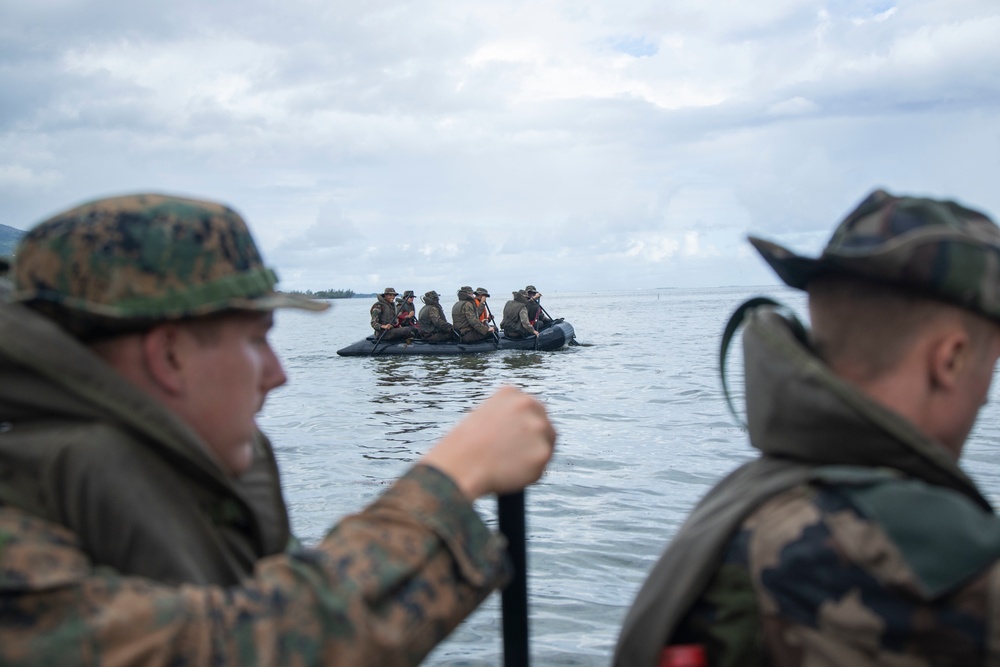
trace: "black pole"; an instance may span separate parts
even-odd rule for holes
[[[484,302],[484,306],[488,317],[488,321],[493,323],[494,329],[493,336],[497,345],[499,345],[499,332],[492,313],[489,308],[488,303]]]
[[[504,667],[529,667],[529,641],[526,542],[525,496],[524,491],[498,497],[498,508],[499,530],[506,537],[508,544],[507,550],[514,569],[514,575],[512,580],[502,593],[502,620],[504,655]]]

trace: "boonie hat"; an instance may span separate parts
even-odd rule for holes
[[[229,310],[268,310],[285,307],[324,311],[330,305],[301,296],[276,292],[277,274],[265,265],[241,215],[223,204],[158,194],[139,194],[102,199],[73,208],[38,224],[23,236],[16,250],[13,275],[15,291],[10,297],[16,302],[54,304],[64,309],[113,321],[155,321],[198,316]]]
[[[424,298],[429,299],[438,299],[440,295],[436,292],[436,291],[433,290],[429,291],[424,294]]]
[[[414,292],[411,290],[405,290],[402,296],[404,299],[414,297]]]
[[[398,294],[397,293],[392,287],[389,287],[385,288],[382,294],[383,296],[390,295],[390,294],[394,296]]]
[[[525,287],[524,291],[528,293],[533,293],[538,291],[536,289],[534,285],[529,285]]]
[[[488,291],[484,288],[483,287],[479,287],[475,289],[475,294],[479,295],[483,295],[489,297],[490,295]]]
[[[463,286],[459,288],[458,292],[460,293],[464,293],[473,294],[473,288],[470,286]]]
[[[804,290],[813,278],[825,275],[847,275],[905,288],[972,310],[1000,322],[1000,228],[984,214],[951,201],[907,196],[895,196],[877,189],[869,195],[838,226],[819,258],[802,257],[777,244],[750,236],[749,241],[787,285]]]

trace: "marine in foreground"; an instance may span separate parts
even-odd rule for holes
[[[986,397],[1000,350],[1000,231],[985,215],[956,203],[874,191],[837,228],[820,258],[810,259],[755,237],[750,241],[786,284],[808,291],[811,332],[771,305],[749,309],[743,333],[748,431],[761,456],[730,474],[699,503],[652,571],[628,613],[613,662],[622,666],[654,667],[667,646],[699,645],[706,651],[709,665],[898,665],[902,666],[995,664],[1000,656],[1000,522],[981,492],[956,462]]]
[[[137,664],[234,665],[416,664],[505,578],[501,538],[487,529],[470,505],[480,495],[516,492],[539,477],[551,455],[555,433],[540,402],[507,387],[477,408],[368,508],[339,522],[316,548],[303,548],[291,539],[270,446],[256,427],[255,416],[269,392],[287,380],[267,337],[276,307],[323,308],[275,291],[276,274],[264,265],[242,218],[228,207],[208,202],[151,194],[103,199],[62,213],[29,231],[17,249],[12,302],[0,305],[0,465],[5,473],[0,479],[0,664]]]

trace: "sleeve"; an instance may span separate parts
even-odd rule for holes
[[[754,583],[766,650],[774,667],[811,665],[982,664],[987,650],[986,631],[992,589],[996,590],[997,561],[947,591],[929,595],[911,561],[881,523],[874,521],[850,501],[851,497],[834,487],[801,487],[764,504],[743,526],[750,532],[748,551],[750,575]],[[926,522],[910,518],[911,537],[930,546],[940,541],[935,534],[918,535]],[[991,637],[991,645],[1000,639]]]
[[[432,468],[417,465],[367,509],[340,522],[316,548],[298,550],[260,560],[253,577],[238,587],[167,587],[143,579],[122,577],[107,569],[93,568],[68,531],[15,510],[0,508],[0,633],[0,663],[8,665],[51,664],[242,665],[415,665],[506,577],[502,537],[490,533],[449,478]]]
[[[436,308],[431,308],[429,316],[432,325],[435,330],[445,333],[450,333],[452,328],[451,325],[443,315],[442,311]]]
[[[470,302],[466,302],[463,306],[463,312],[468,323],[474,330],[481,334],[485,334],[489,333],[489,325],[479,320],[477,309],[474,304]]]
[[[375,331],[379,331],[381,327],[381,312],[382,308],[381,304],[377,303],[372,306],[370,311],[371,319],[371,326]]]
[[[519,310],[519,321],[521,330],[528,336],[534,329],[528,317],[527,308],[523,308]]]

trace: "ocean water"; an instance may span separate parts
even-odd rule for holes
[[[767,293],[806,316],[801,293],[774,286],[761,288],[668,289],[618,293],[546,294],[543,304],[552,317],[563,317],[574,325],[581,346],[548,353],[506,351],[474,356],[340,358],[335,350],[367,335],[369,300],[336,300],[327,314],[281,311],[272,339],[291,381],[270,396],[260,418],[261,426],[275,441],[295,533],[308,542],[317,541],[340,516],[361,509],[432,446],[462,415],[504,383],[515,385],[542,399],[559,433],[554,459],[542,480],[527,491],[527,505],[531,654],[534,665],[608,665],[621,623],[645,575],[693,505],[720,478],[753,455],[745,433],[726,408],[719,376],[719,343],[728,315],[746,298]],[[494,595],[427,658],[427,665],[502,665],[499,595]],[[1000,504],[1000,416],[995,385],[962,461],[995,504]],[[742,364],[738,339],[730,352],[726,374],[737,404],[741,406]],[[475,507],[495,527],[495,500],[480,500]],[[502,308],[503,298],[492,300],[494,313]]]

